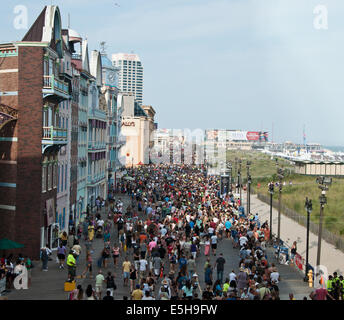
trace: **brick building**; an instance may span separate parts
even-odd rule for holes
[[[5,237],[25,245],[21,252],[35,258],[39,258],[39,248],[46,243],[52,244],[54,236],[53,226],[56,220],[56,210],[58,153],[61,147],[67,144],[67,130],[59,125],[59,104],[66,100],[70,99],[71,89],[71,82],[61,69],[64,53],[64,48],[62,36],[60,12],[58,6],[46,6],[36,20],[25,36],[22,41],[12,43],[0,44],[0,231],[1,237]]]

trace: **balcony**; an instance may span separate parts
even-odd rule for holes
[[[59,150],[62,146],[67,144],[68,137],[67,133],[67,129],[64,129],[52,126],[48,126],[50,127],[43,127],[42,148],[42,153],[44,153],[47,148],[54,146],[58,147]]]
[[[98,151],[104,149],[106,149],[106,142],[89,141],[88,144],[88,150],[91,151]]]
[[[45,98],[49,96],[54,96],[57,98],[58,102],[60,102],[69,98],[69,87],[67,83],[61,80],[60,80],[53,75],[48,76],[44,74],[43,79],[43,97]]]
[[[87,184],[88,186],[92,186],[97,184],[103,180],[105,179],[105,173],[99,173],[101,174],[97,174],[93,176],[92,175],[88,175]]]
[[[64,129],[52,126],[48,126],[50,127],[43,127],[43,140],[54,141],[52,142],[57,141],[60,143],[67,143],[67,129]]]

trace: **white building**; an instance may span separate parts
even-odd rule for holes
[[[143,101],[143,66],[141,61],[138,55],[136,54],[117,53],[112,55],[112,59],[114,66],[119,68],[119,89],[124,93],[133,93],[136,101],[141,105]]]
[[[123,164],[128,167],[143,164],[148,164],[149,162],[150,127],[150,119],[146,113],[134,99],[133,93],[122,94],[122,102],[123,108],[121,128],[121,134],[126,138],[126,142],[120,150],[122,156],[125,160]]]

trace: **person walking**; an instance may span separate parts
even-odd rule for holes
[[[42,262],[42,271],[48,271],[48,266],[49,256],[51,255],[51,251],[48,247],[48,243],[45,247],[41,248],[40,254],[40,258]]]
[[[117,288],[117,286],[116,286],[114,277],[110,271],[109,271],[105,280],[106,280],[106,285],[107,291],[110,291],[110,294],[113,298],[114,292]]]
[[[90,274],[90,278],[94,277],[92,275],[92,265],[93,261],[91,253],[88,251],[86,255],[86,264],[85,269],[82,274],[81,277],[84,278],[86,277],[87,272],[91,273]]]
[[[76,260],[74,254],[74,253],[71,249],[67,258],[68,275],[71,280],[72,281],[73,281],[75,276],[76,276]]]
[[[123,275],[123,286],[128,286],[129,279],[130,273],[131,262],[129,260],[127,255],[125,258],[125,260],[122,265]]]
[[[101,299],[103,284],[107,282],[106,281],[102,273],[102,272],[101,268],[98,272],[98,275],[96,277],[96,293],[99,300],[101,300]]]
[[[59,262],[60,265],[59,266],[60,269],[64,269],[64,264],[66,253],[66,249],[62,242],[61,242],[57,250],[57,255]]]
[[[223,281],[224,264],[225,266],[226,261],[223,257],[223,255],[221,252],[218,259],[217,257],[216,263],[215,261],[214,269],[216,266],[217,270],[217,280],[221,281],[220,282],[221,285]]]

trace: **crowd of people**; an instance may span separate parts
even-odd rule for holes
[[[204,168],[193,166],[150,165],[128,169],[128,181],[124,178],[118,188],[122,194],[127,194],[132,200],[126,211],[119,196],[116,201],[110,204],[105,222],[99,213],[85,222],[83,228],[86,241],[87,259],[83,277],[88,272],[92,275],[91,243],[98,229],[103,238],[104,247],[97,262],[99,272],[96,276],[95,289],[88,287],[89,296],[85,293],[87,299],[101,299],[103,286],[106,287],[104,299],[113,299],[116,288],[115,280],[121,271],[123,280],[123,286],[128,288],[128,295],[120,298],[136,300],[198,300],[279,300],[279,284],[281,278],[276,265],[267,260],[266,247],[270,234],[268,222],[261,223],[258,214],[245,213],[240,201],[231,193],[221,195],[218,176],[208,176]],[[218,252],[218,244],[222,241],[226,241],[238,252],[239,264],[228,274],[224,274],[226,259],[222,252]],[[110,272],[105,277],[100,269],[107,269],[111,258],[115,267],[114,275]],[[206,257],[202,274],[195,269],[202,255]],[[82,287],[75,289],[74,296],[78,296]]]
[[[102,206],[98,200],[96,214],[88,212],[86,218],[71,234],[62,233],[57,253],[59,268],[64,269],[66,264],[68,271],[68,281],[73,281],[76,276],[76,270],[81,252],[85,249],[86,259],[80,278],[94,279],[96,285],[89,284],[85,290],[80,285],[68,295],[68,299],[107,300],[118,299],[151,300],[279,300],[279,284],[282,279],[275,264],[267,259],[267,245],[270,235],[269,223],[260,221],[259,214],[245,213],[239,199],[232,193],[220,194],[219,177],[208,175],[204,167],[185,165],[147,165],[135,168],[127,169],[127,174],[116,188],[119,192],[106,208],[105,216],[101,214]],[[328,281],[325,297],[336,299],[343,299],[343,277],[337,277]],[[222,247],[232,246],[238,255],[238,265],[225,275],[225,267],[228,259],[218,247],[222,241],[227,242]],[[101,238],[104,245],[99,254],[92,247],[96,238]],[[116,292],[118,281],[123,281],[123,287],[127,289],[127,294],[119,296]],[[322,299],[325,293],[316,290],[310,295],[310,299]],[[125,194],[130,200],[130,204],[126,209],[121,199]],[[42,270],[47,270],[47,266],[42,257]],[[49,252],[41,252],[43,258],[49,257]],[[205,263],[200,267],[200,259]],[[98,268],[94,273],[95,262]],[[289,299],[294,300],[293,293]]]

